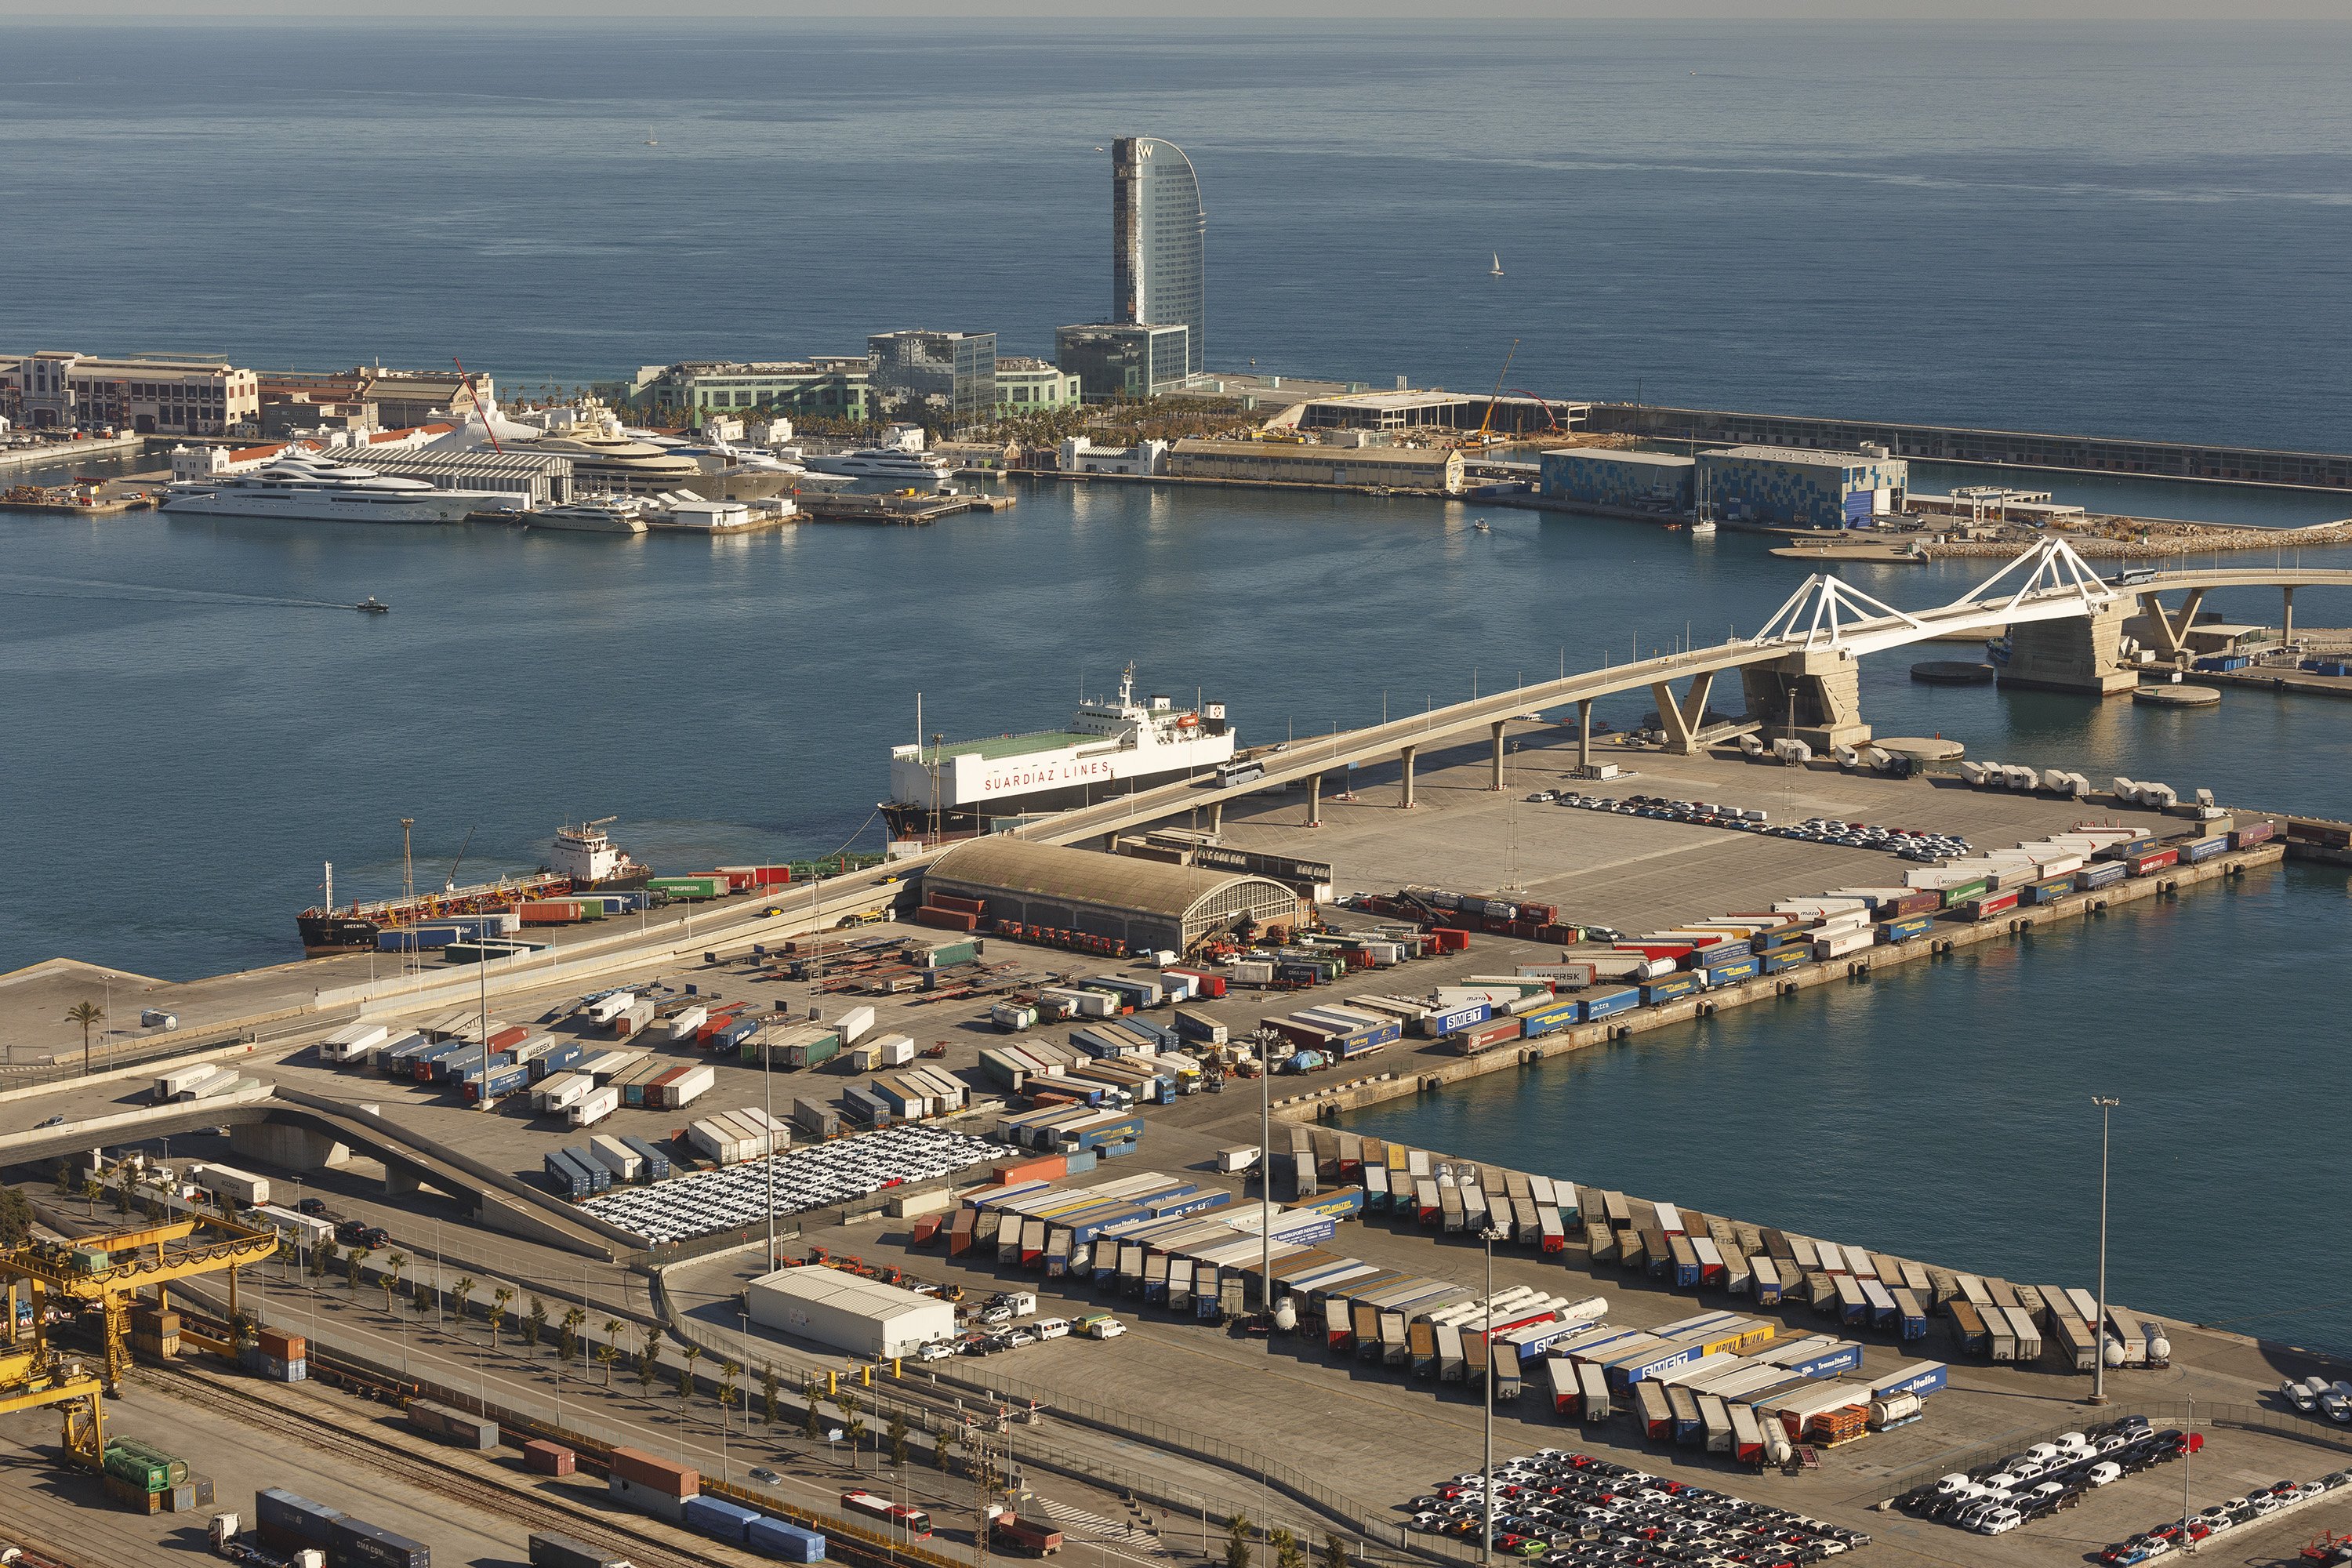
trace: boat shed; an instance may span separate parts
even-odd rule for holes
[[[1290,925],[1297,917],[1299,895],[1273,879],[1040,844],[1001,834],[974,839],[951,850],[924,872],[924,897],[943,893],[984,901],[984,923],[1003,919],[1048,930],[1076,931],[1120,942],[1130,951],[1170,950],[1186,953],[1204,938],[1250,921]]]

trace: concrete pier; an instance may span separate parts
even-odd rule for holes
[[[1861,719],[1858,690],[1859,663],[1853,654],[1838,647],[1803,651],[1740,667],[1748,719],[1769,737],[1800,739],[1820,752],[1838,744],[1859,745],[1870,740],[1872,728]]]
[[[1996,679],[2001,687],[2060,691],[2103,697],[2129,692],[2137,683],[2137,675],[2120,666],[2124,608],[2119,603],[2095,616],[2023,624],[2009,629],[2011,654],[2007,664],[1998,669]],[[2189,616],[2204,595],[2191,595]]]

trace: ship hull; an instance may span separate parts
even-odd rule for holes
[[[1207,769],[1187,766],[1065,786],[934,809],[918,803],[888,802],[878,805],[894,837],[964,837],[988,831],[991,822],[1073,809],[1192,777],[1208,777]]]

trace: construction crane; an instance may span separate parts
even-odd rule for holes
[[[1543,413],[1549,433],[1565,435],[1569,433],[1560,426],[1549,401],[1540,395],[1524,388],[1513,387],[1507,389],[1516,395],[1525,397],[1537,404]]]
[[[1464,445],[1475,445],[1483,450],[1488,440],[1488,435],[1495,408],[1520,342],[1516,337],[1512,342],[1504,364],[1498,374],[1482,422],[1472,440]]]
[[[471,840],[478,829],[478,826],[469,828],[445,883],[445,893],[454,893],[457,888],[457,875],[470,847]]]
[[[236,1311],[236,1268],[273,1257],[279,1246],[278,1235],[216,1216],[192,1215],[132,1229],[79,1237],[68,1242],[37,1241],[0,1252],[0,1279],[5,1281],[5,1321],[0,1328],[0,1414],[47,1405],[60,1406],[64,1447],[73,1460],[97,1470],[104,1462],[103,1397],[117,1395],[129,1362],[129,1311],[138,1290],[153,1287],[159,1310],[168,1306],[168,1286],[174,1281],[227,1271],[231,1315]],[[101,1314],[102,1363],[98,1369],[50,1344],[47,1320],[51,1304],[79,1309],[97,1305]],[[200,1347],[234,1357],[236,1346],[183,1331]]]
[[[453,354],[452,360],[459,374],[461,384],[467,393],[475,411],[482,419],[486,436],[495,453],[503,456],[503,449],[495,434],[493,410],[487,405],[476,384],[476,377],[463,366],[461,360]]]

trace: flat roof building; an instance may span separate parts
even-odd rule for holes
[[[1060,370],[1076,376],[1085,403],[1143,399],[1181,387],[1186,376],[1188,329],[1182,326],[1124,322],[1066,325],[1055,330],[1055,362]]]
[[[1472,403],[1466,396],[1432,390],[1362,392],[1307,401],[1297,423],[1301,429],[1400,430],[1431,426],[1459,428],[1475,422],[1464,418]]]
[[[104,425],[140,434],[215,436],[257,433],[260,405],[256,372],[205,356],[157,355],[107,357],[66,351],[45,351],[0,360],[8,404],[27,428],[67,428]]]
[[[1178,478],[1234,479],[1258,482],[1427,490],[1453,494],[1463,489],[1464,460],[1458,449],[1435,447],[1340,447],[1293,442],[1265,442],[1186,438],[1176,443],[1169,454],[1169,474]]]
[[[1187,330],[1181,374],[1198,374],[1203,368],[1205,321],[1204,215],[1195,172],[1184,152],[1170,142],[1145,136],[1113,141],[1113,320],[1120,322],[1182,326]]]
[[[997,405],[997,359],[995,333],[917,330],[872,334],[868,339],[871,396],[879,412],[896,416],[930,414],[969,416],[991,413]]]
[[[872,361],[865,355],[836,355],[782,362],[688,362],[641,368],[633,382],[612,388],[615,400],[645,405],[654,417],[678,418],[700,426],[709,411],[768,409],[771,413],[863,421],[868,418]]]
[[[1681,455],[1579,447],[1539,454],[1539,491],[1545,498],[1570,504],[1681,515],[1692,510],[1696,460]]]
[[[1184,953],[1210,934],[1230,931],[1244,921],[1289,925],[1298,914],[1298,897],[1292,889],[1267,878],[1221,872],[1036,843],[1000,834],[984,837],[956,847],[922,873],[925,898],[940,891],[984,901],[988,918],[1108,938],[1135,952],[1171,950]]]
[[[911,1353],[926,1343],[955,1337],[954,1307],[947,1301],[826,1267],[806,1266],[782,1269],[751,1281],[748,1288],[749,1316],[756,1323],[855,1354],[889,1359]]]
[[[1908,464],[1903,459],[1866,453],[1766,446],[1744,446],[1698,453],[1696,480],[1697,504],[1722,520],[1779,528],[1836,529],[1871,527],[1876,519],[1903,510]]]

